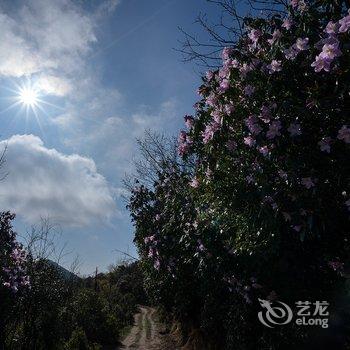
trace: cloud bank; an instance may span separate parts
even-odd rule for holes
[[[9,174],[0,185],[0,210],[11,210],[23,217],[27,222],[34,223],[42,217],[48,216],[64,225],[77,226],[84,226],[97,221],[107,222],[115,213],[116,208],[112,193],[104,177],[98,173],[94,160],[76,154],[70,155],[63,154],[54,149],[47,149],[40,138],[32,135],[15,135],[7,140],[0,142],[0,150],[8,145],[4,170]]]
[[[71,91],[70,80],[74,80],[78,76],[83,75],[86,68],[86,55],[92,51],[93,46],[97,41],[95,33],[99,21],[114,10],[119,2],[115,0],[101,1],[94,11],[88,12],[77,2],[69,0],[29,0],[15,7],[15,11],[5,11],[0,7],[0,30],[1,34],[0,49],[0,76],[19,78],[25,76],[40,75],[40,86],[45,93],[62,96]]]

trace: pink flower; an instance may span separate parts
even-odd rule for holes
[[[325,44],[323,47],[321,55],[327,59],[333,60],[337,57],[338,57],[342,54],[339,48],[339,45],[337,44]]]
[[[203,141],[205,144],[212,140],[216,131],[217,131],[221,128],[221,117],[219,117],[220,120],[218,120],[215,116],[214,121],[213,121],[209,124],[206,127],[204,131],[205,132],[202,132]]]
[[[215,131],[213,129],[211,124],[210,124],[208,125],[207,125],[204,131],[203,133],[202,131],[203,143],[206,144],[211,140],[213,139]]]
[[[249,32],[248,36],[251,41],[252,41],[255,45],[262,34],[260,30],[254,29],[253,29]]]
[[[244,77],[246,76],[248,72],[252,71],[254,68],[254,67],[246,63],[243,63],[239,70],[240,70],[240,72],[243,78]]]
[[[274,31],[272,35],[272,38],[267,40],[270,45],[274,45],[272,44],[274,43],[280,39],[282,35],[281,31],[277,29],[277,30]]]
[[[331,62],[332,64],[331,60],[324,57],[321,54],[317,56],[316,57],[315,61],[311,64],[311,67],[314,67],[315,72],[319,72],[323,70],[327,72],[329,72],[331,68],[330,69]]]
[[[182,157],[184,156],[189,152],[190,148],[190,144],[188,143],[183,143],[178,145],[178,154]]]
[[[222,114],[221,110],[217,109],[214,109],[211,113],[210,115],[212,116],[214,121],[220,123],[221,123],[222,119]]]
[[[274,74],[272,73],[278,72],[282,70],[281,61],[276,60],[272,60],[272,61],[267,67],[267,68],[269,72],[269,74]]]
[[[328,264],[333,270],[337,272],[339,271],[343,271],[344,267],[344,263],[342,263],[338,261],[329,261]]]
[[[341,129],[338,132],[338,136],[336,137],[340,140],[342,140],[346,143],[350,143],[350,128],[349,128],[345,125],[343,125]]]
[[[160,269],[160,263],[159,259],[156,259],[154,263],[154,268],[159,271]]]
[[[322,70],[329,72],[331,68],[331,64],[335,58],[340,56],[342,53],[339,48],[339,42],[332,39],[332,41],[328,42],[323,45],[322,51],[317,57],[316,55],[316,60],[310,65],[315,68],[315,72],[319,72]]]
[[[339,24],[340,26],[339,31],[340,33],[344,33],[348,31],[350,27],[350,15],[349,15],[345,17],[340,20],[339,19]]]
[[[209,106],[214,107],[217,105],[218,101],[218,100],[217,96],[212,93],[213,94],[211,94],[207,97],[206,102]]]
[[[213,171],[208,167],[206,170],[205,175],[207,179],[210,179],[213,174]]]
[[[287,129],[290,134],[291,138],[292,137],[296,136],[301,135],[301,128],[300,124],[296,123],[291,123],[288,129]]]
[[[308,42],[309,44],[309,38],[303,38],[305,39],[299,38],[298,38],[293,46],[294,49],[299,52],[302,51],[307,50],[309,47]]]
[[[290,227],[294,228],[292,229],[295,230],[296,232],[300,232],[300,231],[302,227],[301,225],[295,225]]]
[[[260,114],[259,118],[266,123],[269,123],[271,118],[271,110],[276,107],[273,105],[268,105],[270,106],[263,105],[261,109],[261,116]]]
[[[151,246],[149,249],[148,256],[150,258],[152,258],[155,254],[154,250]]]
[[[249,184],[253,183],[255,181],[253,175],[251,174],[247,176],[246,175],[246,180],[248,183]]]
[[[254,146],[256,141],[255,140],[253,137],[249,136],[244,138],[244,143],[250,147]]]
[[[328,34],[336,34],[338,31],[339,27],[339,23],[330,21],[327,25],[324,31],[325,32]]]
[[[234,51],[233,48],[227,47],[225,47],[222,52],[222,59],[225,61],[229,59],[233,52]]]
[[[297,49],[296,51],[292,46],[291,48],[284,50],[284,54],[286,59],[289,60],[293,60],[297,57],[298,53]]]
[[[189,129],[191,129],[192,128],[194,124],[194,120],[193,116],[186,115],[184,118],[186,127]]]
[[[225,67],[220,68],[219,73],[219,77],[223,79],[228,79],[230,75],[230,71],[229,68],[224,66]]]
[[[233,68],[239,68],[240,63],[237,59],[233,59],[235,60],[232,60],[230,66]]]
[[[221,111],[217,111],[214,113],[212,113],[213,118],[213,122],[212,125],[213,125],[218,128],[215,131],[219,129],[222,124],[222,115]]]
[[[182,132],[181,130],[178,137],[178,141],[181,142],[186,141],[187,136],[186,132],[182,130]]]
[[[185,131],[181,131],[178,137],[178,153],[180,156],[184,156],[189,150],[192,144],[193,143],[191,138],[189,137]]]
[[[195,176],[190,182],[190,186],[193,188],[198,188],[199,186],[199,182],[197,178]]]
[[[307,8],[307,6],[304,0],[291,0],[291,3],[297,4],[292,8],[298,7],[298,10],[302,12],[306,10]]]
[[[268,139],[272,139],[276,137],[281,135],[280,132],[281,127],[282,129],[281,122],[279,121],[273,121],[269,128],[269,129],[266,134],[266,135]]]
[[[266,157],[269,153],[269,150],[267,146],[262,146],[258,148],[258,150],[262,155]]]
[[[322,140],[318,142],[319,147],[320,145],[320,150],[324,152],[330,153],[330,148],[331,138],[329,137],[326,137],[322,138]]]
[[[11,288],[11,284],[8,282],[4,282],[3,285],[4,286],[7,288]]]
[[[232,104],[228,104],[224,106],[224,112],[228,115],[234,114],[233,113],[235,109],[234,105]]]
[[[311,177],[306,177],[308,178],[302,178],[301,180],[301,184],[307,188],[308,189],[310,189],[315,186],[314,182],[312,181]]]
[[[299,2],[299,0],[291,0],[290,3],[293,8],[296,8],[298,6]]]
[[[213,79],[214,75],[215,74],[211,71],[207,71],[206,73],[206,77],[208,81],[211,81]]]
[[[249,97],[255,92],[255,88],[251,85],[247,85],[244,89],[244,91],[245,95]]]
[[[340,43],[336,35],[330,34],[329,36],[318,41],[315,45],[318,49],[322,50],[323,46],[326,44],[334,45],[335,46],[339,47]]]
[[[198,240],[197,243],[198,243],[197,250],[199,252],[204,252],[206,250],[204,245],[203,244],[201,240]]]
[[[256,135],[260,133],[262,129],[258,123],[258,119],[256,116],[252,115],[245,119],[245,122],[249,130],[252,134]]]
[[[228,79],[223,79],[220,84],[219,89],[220,91],[224,93],[225,92],[230,88],[230,84]]]
[[[293,24],[293,22],[290,18],[286,18],[283,20],[282,27],[285,28],[286,30],[290,30]]]

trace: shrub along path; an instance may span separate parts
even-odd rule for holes
[[[169,334],[163,331],[165,327],[158,321],[155,307],[140,306],[139,311],[134,318],[134,325],[130,332],[122,342],[122,347],[119,349],[159,350],[175,350],[179,348],[175,346],[175,342]]]

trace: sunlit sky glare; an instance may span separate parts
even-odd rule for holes
[[[37,90],[30,86],[28,87],[24,87],[18,90],[18,98],[21,103],[26,106],[35,107],[38,103],[38,91],[35,91]]]
[[[178,40],[183,38],[178,26],[196,33],[195,19],[200,12],[206,12],[213,18],[219,15],[218,11],[204,0],[107,0],[103,1],[41,0],[16,1],[0,1],[0,97],[1,149],[7,146],[6,163],[2,171],[9,174],[0,185],[0,210],[13,210],[17,214],[16,229],[21,235],[33,225],[40,223],[40,218],[50,217],[52,222],[59,224],[61,232],[58,244],[67,243],[68,249],[81,257],[81,273],[92,273],[97,265],[101,271],[120,257],[115,248],[136,255],[133,239],[133,229],[122,196],[124,192],[122,181],[124,175],[132,170],[132,159],[137,151],[135,141],[148,128],[174,135],[183,125],[183,115],[193,112],[193,105],[197,99],[196,90],[201,81],[195,64],[181,62],[181,55],[172,48],[179,48]],[[63,265],[68,266],[73,254],[62,260]]]

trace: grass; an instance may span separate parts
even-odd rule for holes
[[[134,325],[130,325],[126,326],[120,330],[120,339],[122,339],[126,338],[126,337],[130,332],[133,326]]]
[[[146,315],[145,319],[144,326],[146,334],[146,338],[149,339],[151,336],[151,323],[148,317]]]

